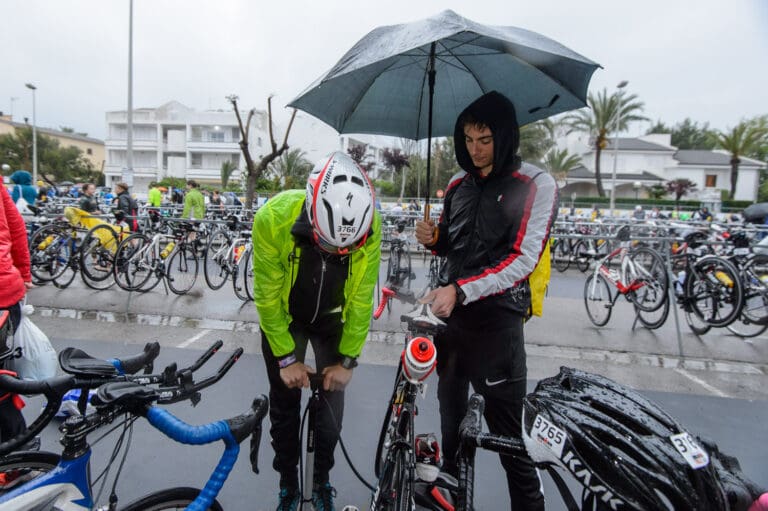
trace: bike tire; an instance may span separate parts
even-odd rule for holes
[[[51,282],[67,270],[69,262],[69,254],[70,228],[59,224],[51,224],[40,228],[30,237],[30,253],[31,273],[39,282]],[[52,236],[52,240],[42,249],[37,248],[48,236]]]
[[[668,317],[671,307],[669,298],[667,294],[667,298],[663,301],[662,306],[653,311],[646,311],[637,307],[637,305],[633,303],[637,317],[640,322],[645,328],[653,330],[659,328],[664,325]]]
[[[54,286],[60,289],[66,289],[74,280],[79,269],[79,265],[76,253],[76,248],[72,248],[70,241],[69,255],[68,262],[65,269],[61,274],[54,278],[52,282]]]
[[[744,297],[741,276],[734,265],[721,257],[713,256],[706,256],[697,260],[693,265],[693,271],[687,274],[684,288],[686,296],[691,298],[691,307],[694,313],[705,322],[714,327],[725,327],[737,319],[741,313]],[[727,279],[727,285],[720,278]],[[715,277],[718,273],[725,277]]]
[[[395,384],[387,408],[380,432],[374,460],[374,473],[377,478],[381,476],[381,470],[386,457],[386,447],[387,441],[393,432],[396,421],[396,416],[393,412],[398,400],[402,399],[405,381],[402,375],[402,362],[400,362],[396,373]]]
[[[240,263],[243,268],[243,286],[245,289],[246,294],[249,301],[254,301],[254,280],[252,254],[252,248],[249,248],[242,254]]]
[[[188,487],[177,487],[157,491],[149,494],[121,508],[124,511],[159,511],[184,510],[200,493],[199,489]],[[215,499],[213,503],[208,509],[210,511],[223,511],[221,504]]]
[[[685,319],[687,324],[689,328],[695,335],[700,336],[705,334],[709,332],[712,327],[701,319],[698,315],[691,310],[684,310]]]
[[[150,240],[146,235],[138,233],[134,233],[122,241],[118,247],[115,256],[113,268],[113,278],[120,288],[127,291],[139,291],[145,285],[152,275],[150,255],[144,253],[149,249]]]
[[[595,326],[602,327],[609,321],[612,313],[613,301],[610,284],[601,274],[592,273],[586,278],[584,289],[584,301],[587,314],[590,320]],[[593,288],[593,282],[595,283]]]
[[[1,496],[22,484],[54,469],[58,464],[60,460],[60,456],[54,453],[42,451],[19,451],[7,455],[0,458],[0,474],[4,475],[2,484],[0,484],[0,496]]]
[[[589,268],[590,264],[589,245],[582,240],[579,240],[573,248],[574,261],[578,269],[583,273],[587,272]]]
[[[203,265],[205,281],[211,290],[217,290],[223,287],[230,275],[229,262],[229,258],[231,254],[229,247],[231,240],[230,236],[224,231],[219,230],[213,233],[210,237],[206,246]]]
[[[195,285],[199,269],[199,261],[195,255],[193,247],[185,243],[176,246],[175,250],[168,258],[165,277],[169,288],[174,294],[181,295],[187,294]]]
[[[759,325],[768,325],[768,255],[756,254],[745,264],[742,270],[744,293],[744,302],[742,310],[742,318]]]
[[[558,239],[552,250],[554,266],[557,271],[561,273],[567,271],[570,265],[570,260],[572,255],[569,240],[565,238]]]
[[[413,484],[409,472],[406,449],[399,446],[393,456],[386,461],[382,470],[382,475],[379,479],[377,488],[373,495],[371,509],[386,511],[411,511],[413,507]]]
[[[636,308],[645,312],[653,312],[662,307],[668,298],[669,279],[664,261],[657,252],[647,247],[637,247],[629,255],[635,270],[632,274],[626,276],[627,283],[638,281],[645,284],[638,289],[627,293],[627,298],[635,304]]]
[[[84,238],[79,253],[79,265],[81,278],[87,287],[98,290],[108,289],[114,285],[113,271],[114,257],[119,245],[119,237],[117,233],[110,225],[103,224],[95,227],[89,231]]]
[[[726,327],[730,332],[739,337],[744,338],[751,338],[756,337],[764,333],[768,328],[768,324],[763,324],[755,323],[743,314],[735,321]]]

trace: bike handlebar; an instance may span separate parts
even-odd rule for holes
[[[375,319],[379,319],[384,310],[389,299],[395,296],[396,292],[388,287],[383,287],[381,291],[382,291],[382,297],[379,305],[374,312],[373,317]]]
[[[487,433],[483,433],[481,429],[480,420],[483,414],[484,406],[484,398],[480,395],[475,393],[470,397],[466,414],[460,425],[459,432],[459,436],[463,444],[467,444],[502,454],[513,456],[524,456],[527,452],[524,444],[521,439]]]

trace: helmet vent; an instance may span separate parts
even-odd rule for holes
[[[333,184],[337,184],[342,182],[346,182],[347,180],[347,176],[342,174],[343,175],[338,175],[334,176],[333,180]]]
[[[331,235],[336,240],[336,235],[335,230],[333,226],[334,224],[334,220],[333,209],[331,205],[327,200],[323,200],[323,205],[326,211],[326,217],[328,221],[328,224],[326,232]]]

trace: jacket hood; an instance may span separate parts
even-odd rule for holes
[[[20,185],[32,185],[32,175],[28,171],[22,170],[18,170],[11,175],[10,178],[13,183]]]
[[[501,94],[495,91],[491,91],[480,97],[468,106],[459,116],[456,123],[454,134],[455,149],[457,161],[461,168],[473,175],[479,175],[479,170],[473,163],[466,146],[463,129],[466,118],[485,125],[492,131],[494,146],[494,161],[491,174],[498,173],[499,169],[514,170],[520,167],[521,161],[517,153],[519,146],[519,127],[517,122],[515,109],[511,101]]]

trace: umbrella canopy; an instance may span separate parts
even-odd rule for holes
[[[761,223],[765,221],[766,217],[768,217],[768,203],[764,202],[765,203],[759,203],[753,204],[744,209],[743,216],[746,221],[753,222],[759,222]]]
[[[337,64],[289,104],[324,121],[341,133],[363,133],[387,135],[418,140],[431,137],[452,135],[457,115],[476,98],[494,89],[512,100],[521,125],[584,106],[590,77],[599,65],[556,42],[539,34],[521,28],[480,25],[447,9],[436,16],[411,23],[377,28],[364,37],[340,59]]]

